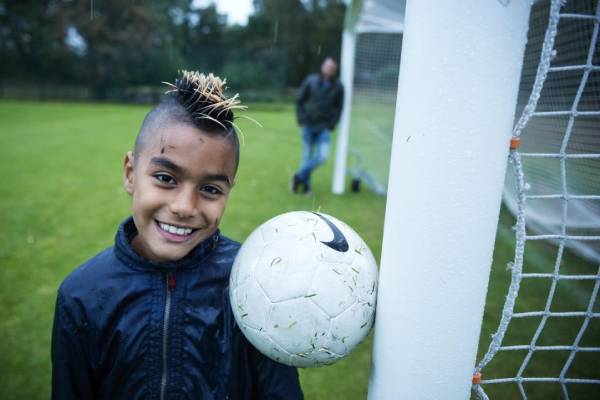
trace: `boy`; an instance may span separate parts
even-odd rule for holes
[[[127,153],[124,162],[124,183],[126,190],[132,197],[132,215],[119,226],[114,246],[97,255],[71,273],[58,290],[52,341],[52,399],[302,399],[296,369],[279,364],[258,353],[247,341],[236,324],[229,305],[228,280],[232,263],[240,245],[221,235],[218,229],[234,179],[239,160],[239,144],[233,121],[233,109],[241,108],[237,96],[227,99],[223,93],[223,82],[217,77],[184,71],[161,104],[148,113],[136,138],[134,150]]]

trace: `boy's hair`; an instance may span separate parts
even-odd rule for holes
[[[157,129],[168,124],[186,124],[197,128],[210,135],[221,136],[229,140],[234,150],[236,171],[239,163],[239,141],[234,122],[234,115],[233,110],[246,108],[240,104],[238,93],[228,99],[224,93],[226,81],[212,74],[205,75],[196,71],[187,71],[183,70],[180,76],[173,84],[165,82],[171,89],[166,92],[163,100],[146,115],[135,141],[134,154],[137,158],[148,140]]]

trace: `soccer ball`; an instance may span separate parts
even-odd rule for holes
[[[246,239],[235,260],[230,278],[230,301],[235,319],[248,340],[260,351],[271,359],[287,365],[299,367],[313,367],[331,364],[349,354],[368,334],[374,319],[377,285],[377,268],[373,255],[364,242],[352,229],[342,222],[326,214],[301,211],[296,211],[276,216],[259,227]]]

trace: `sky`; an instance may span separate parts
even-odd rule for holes
[[[232,25],[235,24],[245,25],[247,23],[248,17],[253,11],[253,7],[252,0],[195,0],[195,4],[201,7],[204,7],[210,4],[216,4],[218,12],[223,14],[227,14],[228,18],[228,24]]]

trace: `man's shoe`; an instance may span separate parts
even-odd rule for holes
[[[303,194],[304,196],[308,196],[312,195],[312,193],[310,185],[306,183],[304,183]]]
[[[290,189],[292,193],[298,193],[299,189],[299,188],[302,183],[301,179],[299,178],[297,174],[294,174],[291,181],[290,185]]]

